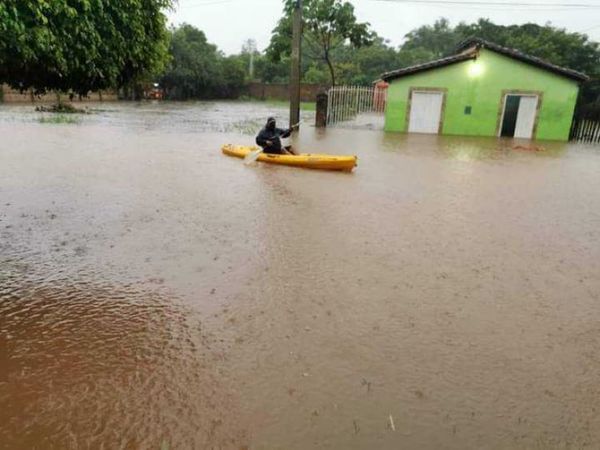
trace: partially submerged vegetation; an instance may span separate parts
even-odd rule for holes
[[[70,104],[61,102],[57,104],[47,105],[42,105],[36,106],[35,110],[38,112],[56,113],[65,114],[89,114],[90,112],[86,109],[82,109],[76,108]]]
[[[71,114],[67,114],[59,113],[60,114],[44,115],[39,117],[38,122],[44,124],[75,124],[80,123],[80,118]]]

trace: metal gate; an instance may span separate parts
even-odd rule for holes
[[[385,108],[387,99],[387,88],[363,86],[338,86],[331,88],[328,92],[327,126],[337,126],[355,128],[383,129]]]
[[[570,136],[570,140],[578,142],[600,143],[600,120],[595,120],[591,118],[580,117],[576,117],[573,122]]]

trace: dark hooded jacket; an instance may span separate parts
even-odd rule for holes
[[[291,130],[277,129],[275,120],[273,118],[269,118],[265,127],[261,130],[256,138],[256,144],[262,147],[265,153],[280,154],[282,150],[281,138],[288,138],[291,134]],[[266,141],[271,141],[272,145],[268,145]]]

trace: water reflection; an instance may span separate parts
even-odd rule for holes
[[[514,139],[500,138],[453,136],[414,135],[404,134],[394,134],[390,133],[383,136],[383,148],[387,151],[398,151],[410,154],[420,153],[425,155],[433,153],[445,158],[466,162],[483,160],[512,158],[525,156],[558,157],[564,155],[569,147],[569,143],[559,142],[543,142],[539,143]]]
[[[2,357],[0,440],[4,448],[196,448],[243,446],[245,438],[236,419],[235,403],[223,386],[218,367],[223,358],[220,341],[206,330],[198,316],[186,311],[178,299],[164,292],[153,291],[141,285],[116,285],[91,278],[83,272],[80,280],[71,277],[40,283],[38,274],[34,275],[14,261],[3,261],[2,288],[0,292],[0,330]]]

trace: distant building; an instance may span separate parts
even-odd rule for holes
[[[385,131],[455,135],[492,136],[567,141],[569,136],[580,83],[589,79],[586,75],[573,70],[557,66],[532,56],[479,39],[473,38],[461,43],[455,55],[435,61],[383,74],[381,78],[389,83],[385,121]]]
[[[154,83],[149,83],[143,86],[143,98],[149,100],[162,100],[164,97],[164,90],[160,87],[159,83],[153,82]]]

